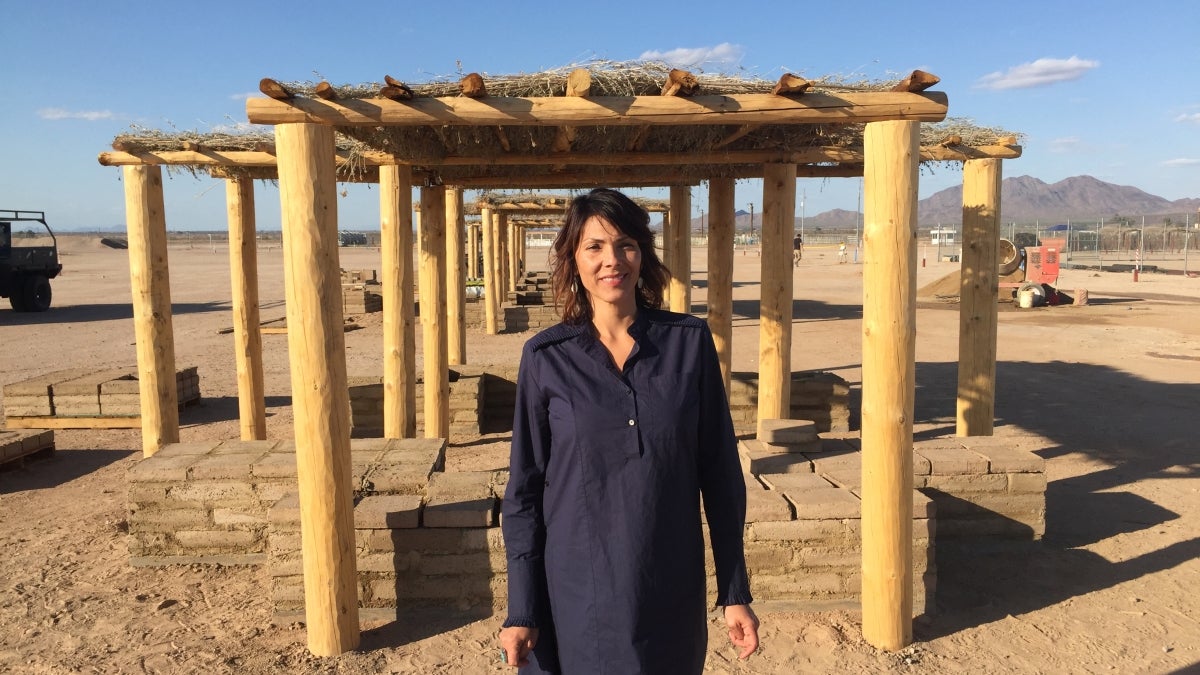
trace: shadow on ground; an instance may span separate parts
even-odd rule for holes
[[[1106,468],[1049,483],[1046,498],[1046,535],[1038,542],[937,542],[937,614],[919,628],[918,637],[928,639],[1047,607],[1056,603],[1174,567],[1200,556],[1200,536],[1114,563],[1080,547],[1121,534],[1144,530],[1178,518],[1178,514],[1124,488],[1148,479],[1183,479],[1200,477],[1200,422],[1194,412],[1200,408],[1200,385],[1163,383],[1146,380],[1103,365],[1058,362],[1001,362],[997,364],[996,426],[1012,425],[1048,438],[1052,444],[1040,453],[1047,460],[1078,453],[1088,456]],[[935,425],[941,433],[954,433],[957,363],[917,363],[915,420],[918,425]]]

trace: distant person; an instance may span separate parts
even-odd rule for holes
[[[839,264],[846,263],[847,261],[847,248],[846,244],[843,240],[839,245],[838,252],[838,260]]]
[[[803,244],[801,236],[798,233],[793,240],[793,258],[794,266],[798,267],[802,258],[802,252]]]

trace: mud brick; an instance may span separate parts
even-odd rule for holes
[[[270,507],[268,514],[268,522],[274,527],[282,529],[291,529],[291,526],[299,527],[300,519],[299,495],[294,493],[280,499]]]
[[[987,459],[990,473],[1032,473],[1045,472],[1045,460],[1041,457],[1028,450],[1010,447],[988,447],[972,447],[971,449]]]
[[[928,488],[958,496],[971,493],[1001,493],[1007,490],[1009,484],[1008,477],[1003,474],[960,474],[956,475],[934,475],[917,477],[916,487]]]
[[[364,497],[354,508],[356,527],[385,529],[390,528],[406,529],[419,527],[420,517],[421,497],[416,495],[379,495]]]
[[[757,440],[773,445],[784,445],[803,444],[818,440],[815,424],[810,421],[783,419],[761,419],[758,425]]]
[[[211,526],[213,522],[208,511],[202,508],[189,508],[183,509],[165,508],[138,508],[131,511],[129,515],[129,524],[132,531],[143,532],[173,532],[179,529],[200,528]]]
[[[247,479],[251,476],[253,464],[267,453],[261,451],[253,454],[245,454],[211,455],[199,457],[192,466],[189,476],[192,480],[217,479]]]
[[[380,459],[380,464],[406,464],[425,465],[436,471],[443,470],[445,457],[446,441],[442,439],[392,439],[388,444],[384,453]]]
[[[23,451],[27,452],[34,452],[54,445],[54,432],[51,430],[32,430],[16,432],[16,438],[20,438],[20,444]]]
[[[204,455],[213,451],[220,443],[219,441],[202,441],[204,442],[182,443],[176,443],[163,446],[153,457],[171,457],[189,455]]]
[[[840,593],[846,589],[846,580],[841,576],[832,572],[815,572],[807,571],[800,575],[755,575],[753,581],[755,592],[763,597],[805,597],[831,595]]]
[[[779,573],[788,570],[794,555],[793,550],[788,546],[770,545],[760,543],[752,546],[747,546],[745,552],[746,564],[750,574],[757,578],[757,575],[771,572]]]
[[[492,495],[492,489],[493,471],[478,471],[476,472],[455,472],[449,473],[439,472],[431,475],[428,483],[427,494],[430,498],[438,497],[472,499],[478,499]]]
[[[278,441],[256,440],[227,440],[221,442],[211,450],[211,454],[218,455],[256,455],[260,457],[270,451],[273,446]]]
[[[128,501],[132,504],[141,504],[156,505],[166,499],[166,492],[169,486],[173,484],[168,482],[160,483],[133,483],[131,482],[128,487],[127,494]]]
[[[472,547],[471,542],[464,541],[463,530],[448,528],[418,528],[401,530],[381,529],[358,530],[356,534],[363,548],[369,551],[402,553],[417,552],[422,554],[437,553],[447,554],[483,550],[487,550],[486,544],[482,547]]]
[[[182,482],[187,479],[189,467],[198,459],[194,456],[164,456],[162,449],[157,455],[142,459],[128,470],[127,477],[132,482]]]
[[[445,575],[484,576],[490,577],[493,570],[492,557],[487,553],[466,553],[464,554],[436,555],[427,555],[421,556],[418,569],[419,573],[427,577]]]
[[[256,461],[253,465],[251,470],[252,476],[264,478],[295,478],[297,474],[297,462],[295,454],[269,453]]]
[[[490,496],[482,499],[461,500],[455,497],[435,497],[427,499],[423,513],[423,525],[427,528],[483,528],[493,526],[495,521],[496,500]]]
[[[988,460],[977,453],[962,448],[942,447],[929,447],[922,444],[914,450],[917,455],[923,457],[929,461],[931,466],[930,475],[975,474],[984,474],[988,472]]]
[[[963,519],[945,518],[939,520],[937,527],[938,539],[949,539],[987,537],[1014,539],[1038,539],[1046,532],[1044,520],[1032,520],[1025,522],[999,516]]]
[[[794,453],[781,453],[773,452],[762,442],[755,440],[744,440],[739,443],[739,453],[743,471],[753,474],[780,473],[812,473],[812,466],[807,457],[802,454]]]
[[[796,552],[796,558],[803,568],[814,567],[843,568],[849,573],[857,571],[861,564],[861,553],[858,547],[842,546],[833,547],[815,546],[800,547]]]
[[[135,373],[131,372],[109,380],[100,384],[100,393],[102,397],[107,396],[135,396],[139,394],[140,390],[140,385]]]
[[[4,393],[4,412],[6,416],[14,417],[27,416],[49,416],[53,414],[51,400],[48,393],[40,396],[18,395]]]
[[[970,500],[954,497],[947,499],[934,495],[930,495],[937,504],[938,517],[943,523],[956,518],[990,517],[996,514],[1018,520],[1044,517],[1045,507],[1044,495],[1034,493],[1022,493],[1024,494],[975,495]]]
[[[811,541],[822,541],[828,543],[844,543],[849,545],[859,541],[859,519],[806,520],[786,522],[772,522],[754,523],[747,526],[747,539],[753,541],[771,541],[782,540],[798,542]]]
[[[423,493],[427,485],[431,471],[430,467],[418,465],[382,465],[372,468],[364,477],[364,481],[370,484],[373,491],[382,494],[419,495]]]
[[[792,508],[780,492],[765,490],[761,488],[755,489],[747,487],[747,497],[746,522],[789,521],[793,519]]]
[[[759,476],[763,483],[773,491],[779,491],[790,490],[799,491],[825,489],[829,489],[833,487],[831,483],[820,475],[812,474],[798,473],[794,474],[771,474]]]
[[[1028,492],[1044,494],[1047,488],[1047,479],[1044,473],[1011,473],[1006,475],[1008,482],[1008,491],[1012,493],[1023,493]]]
[[[100,412],[99,393],[89,395],[57,394],[53,396],[53,403],[56,416],[98,416]]]
[[[225,506],[246,504],[259,502],[252,487],[248,482],[223,480],[223,481],[188,482],[173,486],[168,489],[168,500],[189,503],[219,503]]]
[[[254,544],[263,544],[263,536],[258,532],[246,530],[182,530],[175,533],[175,537],[181,546],[190,549],[218,549],[244,551],[250,551]]]
[[[212,517],[214,525],[222,526],[231,525],[266,526],[267,510],[259,505],[254,507],[232,508],[213,508]]]
[[[784,489],[783,494],[794,507],[798,519],[827,519],[858,518],[861,511],[861,504],[858,498],[846,490],[832,487],[821,489],[810,489],[804,490]]]

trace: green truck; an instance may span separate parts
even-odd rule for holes
[[[7,297],[13,310],[20,312],[44,312],[50,308],[52,299],[50,280],[58,276],[62,269],[59,259],[56,237],[46,222],[44,212],[0,209],[0,297]]]

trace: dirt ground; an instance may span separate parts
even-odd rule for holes
[[[1089,289],[1090,306],[1025,309],[1002,306],[999,332],[996,423],[1036,431],[1055,443],[1044,451],[1049,477],[1046,536],[1038,542],[938,546],[937,611],[915,620],[915,644],[899,653],[882,653],[864,643],[855,613],[805,613],[761,597],[762,650],[747,662],[737,663],[717,621],[712,622],[708,671],[716,673],[918,672],[927,673],[1179,673],[1200,671],[1200,451],[1200,279],[1156,274],[1120,274],[1067,270],[1058,284],[1065,291]],[[142,454],[138,431],[57,431],[54,457],[0,471],[0,673],[501,673],[495,640],[500,617],[424,612],[387,623],[365,623],[361,649],[335,658],[310,657],[301,624],[273,624],[266,569],[205,566],[133,568],[125,546],[126,471]],[[95,238],[65,237],[63,276],[54,282],[55,308],[39,316],[0,309],[0,381],[7,383],[70,366],[135,364],[126,252],[102,247]],[[176,361],[200,366],[203,403],[182,413],[182,441],[238,438],[233,336],[218,331],[232,325],[227,249],[205,243],[170,248]],[[837,264],[835,250],[810,247],[795,275],[792,368],[834,371],[857,386],[860,381],[862,264]],[[916,424],[918,434],[953,432],[957,359],[957,304],[930,296],[918,308]],[[756,251],[736,251],[734,370],[756,370],[759,260]],[[286,335],[264,335],[269,437],[292,435]],[[381,316],[359,317],[364,328],[346,334],[349,373],[378,373],[382,361]],[[469,447],[452,438],[448,469],[504,467],[508,435],[495,435]],[[486,336],[475,330],[468,336],[468,360],[473,364],[512,363],[529,334]],[[262,319],[284,316],[281,250],[264,248],[259,252]],[[706,250],[694,250],[694,311],[704,313]],[[342,249],[344,268],[379,268],[378,251]],[[919,289],[956,269],[956,263],[931,262],[919,269]]]

